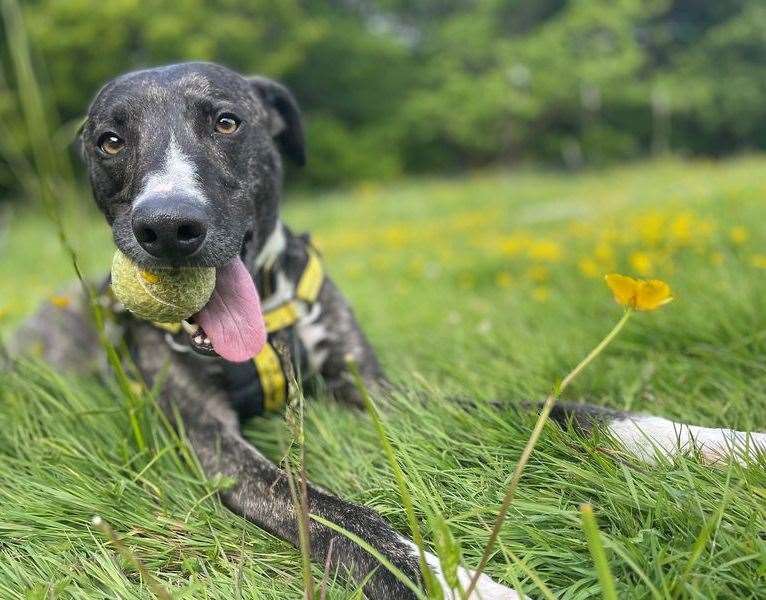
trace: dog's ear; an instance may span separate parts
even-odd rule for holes
[[[71,146],[74,150],[74,151],[81,160],[85,160],[85,150],[83,140],[82,138],[84,130],[88,122],[88,117],[83,117],[78,124],[71,142]]]
[[[293,95],[286,87],[270,79],[258,76],[248,77],[250,85],[269,111],[269,126],[273,137],[278,144],[283,154],[300,166],[304,166],[306,162],[305,138],[300,111]]]

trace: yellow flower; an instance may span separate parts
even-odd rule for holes
[[[632,268],[641,275],[647,275],[653,270],[653,262],[651,256],[644,252],[637,251],[632,253],[630,257],[630,263]]]
[[[614,249],[609,243],[605,241],[600,241],[597,245],[594,252],[596,259],[602,262],[612,262],[614,258]]]
[[[555,262],[559,261],[562,255],[562,251],[560,245],[554,241],[546,240],[536,240],[529,248],[528,253],[530,258],[546,262]]]
[[[744,243],[748,240],[749,236],[749,232],[745,227],[741,226],[736,226],[731,228],[729,232],[729,236],[732,242],[736,244],[740,245]]]
[[[580,270],[585,276],[593,278],[598,276],[600,272],[599,265],[593,258],[585,257],[578,261],[578,266]]]
[[[548,288],[541,286],[536,286],[532,291],[532,297],[535,301],[540,302],[546,302],[550,296],[550,292]]]
[[[750,262],[752,266],[762,269],[766,269],[766,255],[760,254],[755,254],[751,256]]]
[[[618,274],[608,274],[605,278],[607,284],[611,290],[617,303],[635,310],[644,311],[651,311],[659,308],[673,300],[673,296],[668,284],[660,280],[641,280]]]
[[[515,234],[502,239],[498,242],[498,248],[500,252],[508,256],[515,256],[522,252],[528,245],[528,240],[524,235]]]

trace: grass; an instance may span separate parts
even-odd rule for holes
[[[606,334],[621,314],[600,277],[611,270],[666,279],[676,291],[677,301],[656,314],[637,314],[614,344],[564,392],[564,399],[657,413],[706,425],[766,429],[766,326],[766,223],[762,217],[766,182],[766,158],[755,156],[719,163],[669,160],[579,175],[527,171],[421,181],[292,199],[285,207],[285,220],[297,230],[311,230],[332,274],[351,301],[390,375],[407,389],[384,414],[427,544],[433,549],[443,517],[468,566],[477,564],[509,479],[533,426],[533,416],[513,409],[520,399],[540,399]],[[179,598],[299,598],[303,587],[299,552],[224,510],[211,492],[221,483],[204,481],[183,449],[185,444],[152,420],[145,433],[150,451],[137,451],[122,397],[113,384],[74,381],[39,364],[0,374],[0,596],[4,598],[148,598],[150,592],[89,521],[99,513],[148,569]],[[549,425],[532,455],[487,570],[495,578],[542,598],[536,578],[562,598],[601,597],[602,591],[581,520],[580,505],[591,504],[619,598],[754,598],[766,596],[766,464],[710,469],[691,457],[649,468],[627,458],[607,439],[582,439]],[[310,399],[306,422],[306,467],[313,481],[379,511],[402,532],[409,530],[397,490],[369,417],[318,398]],[[35,210],[18,205],[0,215],[0,330],[6,333],[73,274],[48,221]],[[95,276],[107,269],[111,248],[108,229],[85,209],[68,219],[85,270]],[[252,420],[245,429],[256,445],[278,460],[290,433],[279,415]],[[447,399],[455,395],[508,401],[500,410],[485,402],[469,413]],[[330,586],[330,598],[353,597],[339,582]]]

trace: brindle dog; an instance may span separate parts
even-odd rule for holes
[[[281,154],[301,166],[305,160],[304,136],[299,109],[291,93],[280,84],[261,77],[245,77],[215,64],[190,63],[132,72],[106,83],[93,100],[79,138],[95,200],[111,227],[115,244],[124,254],[143,267],[214,267],[220,270],[241,260],[256,284],[265,308],[292,297],[311,252],[307,238],[294,235],[279,219],[283,174]],[[208,339],[197,323],[184,323],[187,332],[171,335],[154,325],[123,312],[118,315],[119,330],[149,386],[170,363],[159,400],[164,412],[178,410],[191,443],[207,476],[223,474],[237,482],[221,496],[227,507],[283,539],[298,545],[298,524],[286,474],[240,434],[240,418],[258,412],[263,404],[261,381],[250,363],[233,363],[215,355],[217,339]],[[283,332],[293,352],[296,369],[321,376],[331,394],[341,402],[360,405],[358,392],[346,370],[350,358],[371,388],[384,381],[377,361],[348,304],[330,278],[325,277],[315,302],[303,305],[299,321]],[[88,319],[85,301],[74,292],[69,308],[47,305],[16,334],[19,345],[41,349],[44,358],[63,369],[82,371],[98,361],[99,345]],[[421,581],[416,548],[372,510],[342,500],[325,491],[308,486],[308,509],[363,538],[413,581]],[[330,552],[330,566],[346,571],[357,583],[369,577],[364,590],[369,599],[408,599],[416,596],[363,548],[313,520],[310,525],[311,558],[323,564]],[[236,336],[243,321],[261,317],[247,312],[260,308],[237,300],[235,291],[218,289],[234,313],[220,318],[224,333]],[[475,597],[487,600],[516,597],[513,591],[482,575]],[[442,577],[437,557],[427,558],[449,598],[453,593]],[[461,569],[461,577],[466,583],[471,572]]]

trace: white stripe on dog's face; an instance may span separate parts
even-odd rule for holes
[[[671,457],[688,452],[696,448],[707,461],[714,462],[726,461],[730,458],[742,463],[760,453],[766,452],[766,433],[749,433],[720,428],[708,428],[684,424],[653,416],[635,416],[613,421],[607,429],[630,453],[647,463],[654,464],[658,454]]]
[[[172,134],[171,135],[163,165],[159,171],[152,172],[146,176],[143,187],[134,204],[136,205],[153,196],[159,195],[178,194],[196,198],[204,202],[206,198],[199,185],[199,180],[194,163],[181,149]]]

